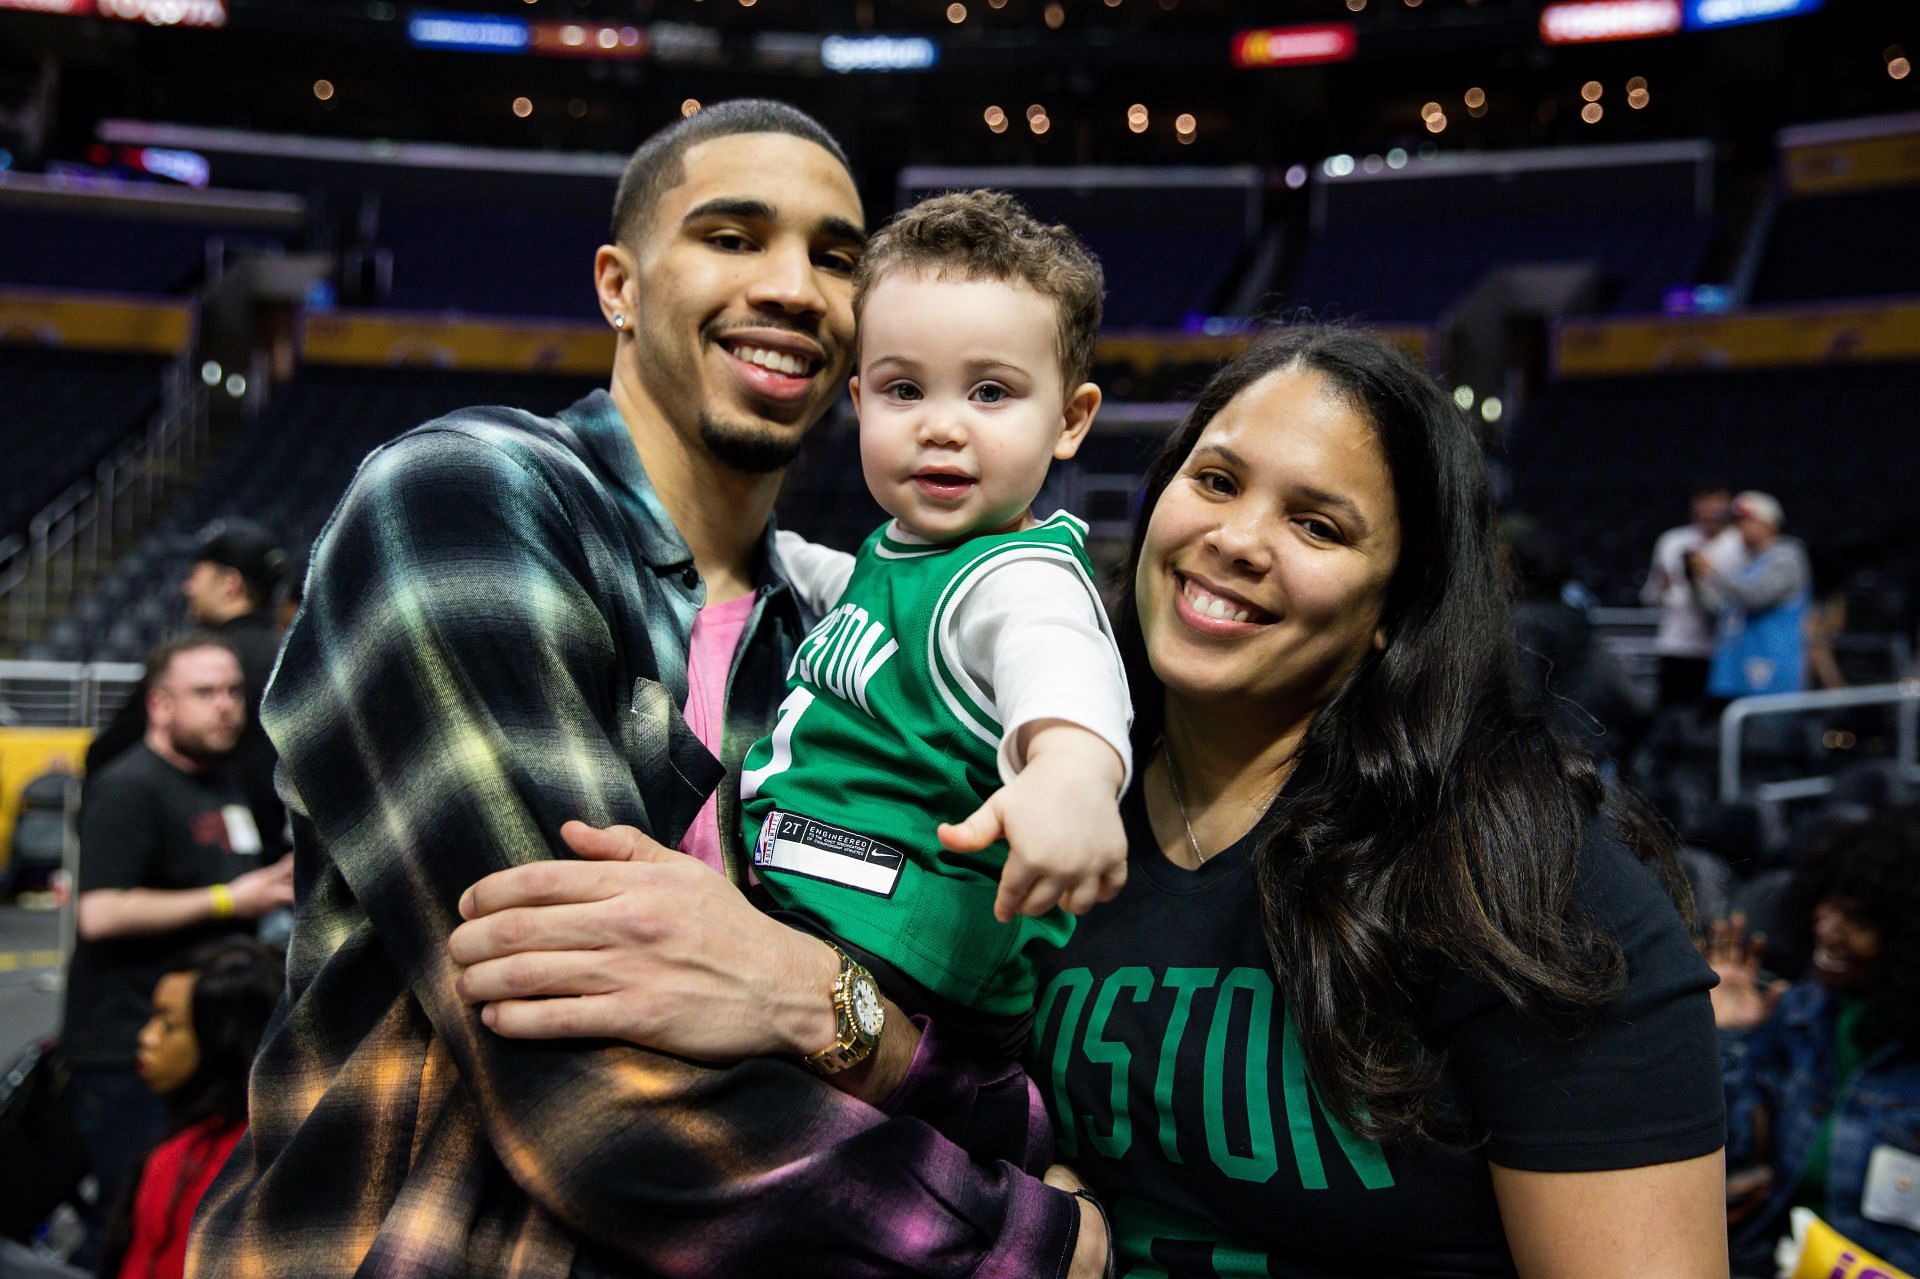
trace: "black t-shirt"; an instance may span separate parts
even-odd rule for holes
[[[278,758],[259,718],[262,695],[277,656],[281,633],[267,612],[263,611],[236,617],[208,629],[223,644],[229,647],[239,660],[246,688],[247,720],[241,736],[225,763],[244,791],[267,848],[279,851],[287,846],[283,835],[287,815],[275,792],[272,778]],[[84,793],[90,795],[94,779],[104,774],[106,766],[143,741],[147,729],[146,702],[147,683],[144,675],[114,717],[95,736],[86,751]]]
[[[1431,1146],[1382,1149],[1330,1121],[1307,1074],[1295,1027],[1272,975],[1250,871],[1250,840],[1224,850],[1195,871],[1174,866],[1158,851],[1136,792],[1124,807],[1133,852],[1123,893],[1080,921],[1070,942],[1044,962],[1029,1067],[1055,1118],[1060,1158],[1078,1169],[1112,1212],[1122,1275],[1310,1279],[1371,1275],[1432,1279],[1515,1274],[1490,1182],[1488,1160],[1524,1170],[1573,1171],[1633,1167],[1705,1155],[1722,1145],[1726,1128],[1708,989],[1714,981],[1659,882],[1598,822],[1588,832],[1577,891],[1579,905],[1623,946],[1629,984],[1594,1027],[1575,1036],[1519,1015],[1483,982],[1461,975],[1437,983],[1426,1000],[1421,1034],[1449,1055],[1442,1094],[1486,1141],[1468,1153]]]
[[[94,780],[80,815],[79,891],[142,888],[176,890],[225,883],[260,864],[260,844],[242,789],[221,769],[185,774],[140,744],[113,761]],[[148,1016],[153,985],[205,941],[252,929],[249,923],[225,920],[176,931],[77,943],[69,975],[62,1043],[70,1061],[83,1066],[129,1065],[134,1059],[137,1031]]]

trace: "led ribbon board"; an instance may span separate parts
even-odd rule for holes
[[[881,35],[852,37],[828,35],[820,43],[820,61],[828,69],[839,73],[927,70],[938,62],[939,46],[927,37],[896,37]]]
[[[1643,38],[1673,34],[1682,29],[1685,17],[1681,0],[1575,0],[1575,2],[1550,4],[1541,11],[1539,27],[1542,42],[1551,45],[1600,42]]]
[[[1250,30],[1237,33],[1233,39],[1232,60],[1235,67],[1246,68],[1318,64],[1352,60],[1358,45],[1356,28],[1349,24],[1336,23]]]
[[[518,20],[485,15],[422,10],[414,12],[407,21],[408,41],[416,46],[466,51],[502,53],[526,53],[533,42],[528,24]]]
[[[1685,26],[1690,30],[1709,29],[1796,16],[1814,12],[1822,8],[1825,0],[1686,0]]]

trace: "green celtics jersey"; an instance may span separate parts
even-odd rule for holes
[[[964,820],[1000,785],[996,759],[1003,732],[989,689],[965,669],[950,633],[954,613],[989,572],[1021,560],[1058,566],[1061,592],[1084,591],[1105,626],[1084,546],[1085,524],[1063,512],[1030,529],[940,545],[898,540],[891,523],[866,539],[838,605],[804,638],[789,669],[788,690],[773,733],[748,751],[742,772],[743,828],[760,879],[782,906],[808,913],[835,935],[894,964],[936,995],[992,1016],[1021,1016],[1033,1005],[1033,958],[1065,941],[1074,921],[1062,911],[1000,923],[991,910],[1008,847],[1002,842],[979,854],[946,854],[934,834],[938,823]]]

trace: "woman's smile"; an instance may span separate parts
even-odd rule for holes
[[[1250,602],[1196,576],[1175,572],[1179,590],[1175,598],[1178,614],[1184,622],[1205,634],[1235,635],[1248,633],[1277,620],[1276,615],[1256,606]]]

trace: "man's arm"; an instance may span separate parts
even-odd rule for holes
[[[1737,576],[1725,576],[1709,566],[1700,579],[1701,592],[1721,609],[1731,605],[1748,612],[1758,612],[1783,604],[1808,588],[1810,573],[1805,555],[1796,545],[1778,545],[1763,553],[1755,564]]]
[[[512,1040],[493,1034],[460,997],[447,944],[464,890],[494,871],[553,858],[565,820],[652,827],[635,774],[675,768],[682,745],[652,708],[659,689],[623,687],[613,628],[593,584],[631,571],[619,532],[576,523],[545,480],[478,439],[445,432],[412,436],[369,460],[323,539],[303,610],[263,710],[293,791],[473,1094],[494,1152],[523,1189],[568,1227],[652,1270],[682,1269],[690,1256],[709,1274],[833,1270],[849,1276],[913,1273],[991,1276],[1062,1273],[1072,1250],[1076,1205],[1007,1166],[979,1167],[922,1122],[888,1118],[784,1062],[756,1059],[723,1069],[607,1042]]]
[[[80,938],[89,942],[174,931],[228,916],[253,920],[292,901],[291,859],[242,874],[220,888],[158,889],[147,886],[154,877],[154,859],[160,855],[164,810],[146,785],[114,770],[100,776],[79,817],[80,859],[75,924]]]
[[[286,855],[272,865],[245,872],[226,884],[190,889],[102,888],[80,893],[76,903],[76,924],[80,938],[90,941],[169,932],[228,918],[256,920],[274,909],[293,904],[292,855]]]

